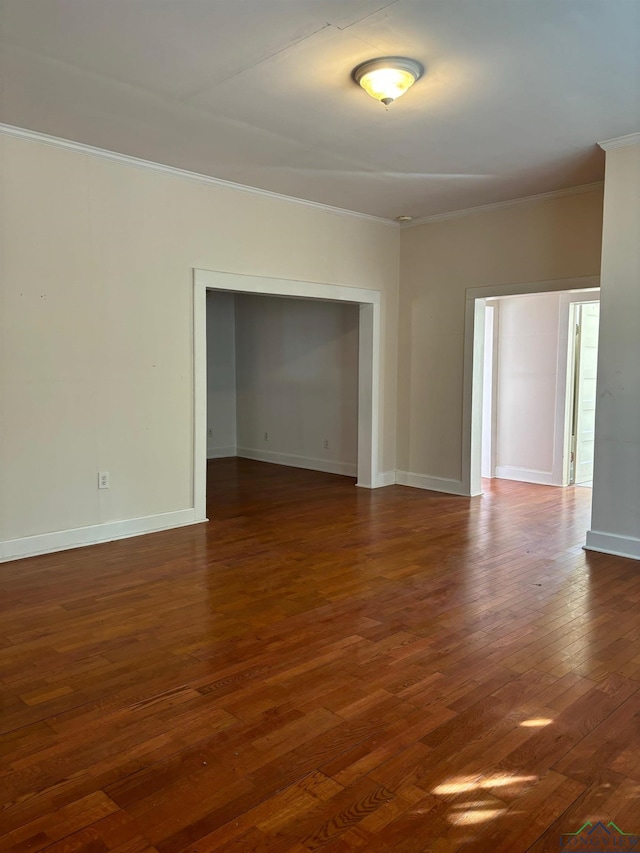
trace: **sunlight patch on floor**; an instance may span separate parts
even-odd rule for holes
[[[457,777],[434,788],[432,792],[437,795],[449,795],[467,792],[477,790],[489,790],[493,788],[500,788],[510,786],[519,786],[537,780],[537,776],[521,776],[509,774],[497,774],[491,776],[483,777],[481,776]]]
[[[505,812],[505,809],[496,809],[490,810],[481,810],[453,813],[449,815],[450,822],[457,826],[472,825],[487,822],[496,818]]]
[[[533,728],[538,727],[544,727],[550,725],[554,720],[547,718],[536,718],[526,720],[520,723],[520,727],[529,727]]]

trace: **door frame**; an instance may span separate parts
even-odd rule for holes
[[[572,485],[570,473],[571,463],[570,455],[574,451],[573,432],[574,420],[576,416],[577,394],[577,348],[576,332],[578,307],[587,304],[600,303],[600,297],[599,292],[597,298],[593,295],[585,294],[578,298],[570,298],[568,308],[569,313],[567,330],[568,338],[568,349],[567,362],[565,422],[564,427],[564,451],[562,479],[562,485]]]
[[[497,430],[497,361],[495,357],[497,350],[497,343],[499,332],[499,303],[486,299],[485,304],[485,334],[483,354],[483,411],[481,445],[481,469],[484,469],[485,455],[487,450],[486,443],[488,442],[489,460],[488,458],[489,478],[495,478],[496,460]],[[487,401],[487,390],[484,385],[484,380],[488,377],[490,378],[491,386],[491,400]],[[487,363],[487,345],[488,343],[491,357],[490,364]],[[487,323],[487,316],[491,316],[491,323]],[[486,419],[488,414],[488,424]]]
[[[462,489],[464,494],[474,496],[482,494],[481,477],[483,384],[484,358],[484,326],[486,299],[504,296],[529,295],[540,293],[567,291],[588,291],[600,288],[600,276],[587,276],[500,285],[466,288],[463,388],[462,461]]]
[[[196,521],[206,521],[207,413],[206,291],[211,290],[326,301],[355,303],[359,305],[358,392],[358,436],[357,487],[376,488],[384,484],[379,475],[378,449],[379,443],[380,356],[381,344],[381,294],[377,291],[338,285],[248,275],[200,269],[193,270],[194,404],[193,487]]]

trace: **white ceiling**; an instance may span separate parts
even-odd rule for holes
[[[604,158],[597,141],[640,131],[640,0],[0,0],[0,122],[25,128],[264,189],[387,218],[408,214],[416,218],[581,185],[602,179]],[[387,111],[351,82],[352,67],[367,59],[386,54],[408,55],[425,64],[426,75]]]

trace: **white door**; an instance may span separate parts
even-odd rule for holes
[[[580,316],[576,355],[576,377],[574,431],[574,483],[579,484],[591,483],[593,476],[594,436],[599,318],[599,303],[585,303],[580,306]]]

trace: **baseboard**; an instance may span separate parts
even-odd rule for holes
[[[238,447],[236,456],[244,458],[292,467],[319,471],[353,477],[357,477],[357,465],[333,460],[320,459],[270,451],[258,450],[250,448]]]
[[[234,457],[237,455],[237,449],[235,445],[230,445],[226,446],[207,446],[207,458],[210,459]]]
[[[586,535],[586,539],[585,550],[595,551],[616,556],[626,557],[631,559],[640,560],[640,539],[635,537],[629,537],[589,530]]]
[[[511,466],[496,466],[495,473],[495,477],[498,478],[543,485],[556,485],[553,480],[553,472],[549,471],[541,471],[534,469],[523,468]]]
[[[391,470],[393,471],[378,472],[375,482],[374,488],[384,487],[396,484],[396,470]]]
[[[461,481],[447,478],[443,478],[403,471],[396,471],[396,484],[403,485],[433,491],[461,496],[469,496],[468,491],[464,487]]]
[[[184,510],[113,522],[19,538],[0,542],[0,562],[19,559],[96,544],[203,522],[207,518],[197,518],[194,507]]]

